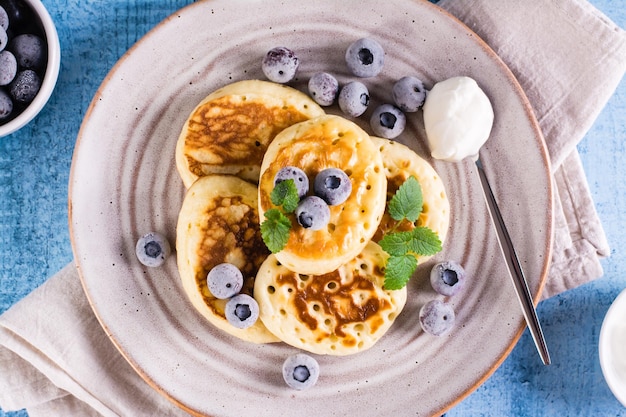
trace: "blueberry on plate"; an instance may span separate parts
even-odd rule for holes
[[[268,51],[262,62],[262,70],[266,77],[270,80],[277,83],[286,83],[294,79],[299,65],[299,60],[294,51],[285,47],[276,47]]]
[[[309,189],[309,181],[307,176],[305,172],[301,169],[297,167],[291,166],[287,166],[280,169],[276,175],[274,181],[274,186],[279,183],[286,180],[291,179],[294,181],[299,197],[302,198],[308,193]]]
[[[397,107],[390,104],[382,104],[375,109],[370,118],[370,125],[375,135],[388,139],[393,139],[400,135],[404,130],[406,126],[406,115]]]
[[[362,38],[352,43],[346,50],[345,59],[347,66],[352,73],[359,77],[373,77],[380,73],[384,64],[384,51],[381,45],[375,40],[368,38]]]
[[[230,298],[225,307],[225,315],[228,322],[236,328],[243,329],[250,327],[256,322],[259,316],[259,306],[256,300],[252,297],[246,294],[238,294],[231,298]]]
[[[347,200],[351,193],[352,189],[352,185],[349,177],[343,170],[336,168],[327,168],[318,173],[314,181],[314,189],[315,195],[323,199],[327,204],[332,206],[341,204]]]
[[[298,222],[303,228],[313,230],[313,231],[322,229],[327,225],[330,219],[330,210],[326,202],[321,198],[317,196],[309,196],[301,200],[295,211],[295,214]]]
[[[415,77],[411,76],[406,76],[395,82],[392,88],[392,93],[395,104],[404,112],[415,112],[424,104],[426,97],[426,91],[422,81]]]
[[[239,293],[243,286],[243,275],[239,269],[235,265],[228,263],[221,263],[212,268],[207,275],[207,287],[213,296],[219,299],[227,299]]]
[[[165,237],[159,233],[155,232],[151,232],[144,235],[137,241],[136,248],[136,255],[138,259],[143,265],[151,267],[160,267],[171,253],[171,248],[169,243]]]
[[[370,99],[368,88],[363,83],[356,81],[352,81],[345,85],[341,90],[339,94],[338,101],[339,106],[343,113],[352,117],[357,117],[363,114],[367,110]]]
[[[428,302],[420,309],[419,315],[419,319],[422,329],[429,334],[436,336],[441,336],[449,332],[453,328],[455,321],[455,314],[451,305],[443,302],[440,300],[436,299]]]
[[[452,296],[458,293],[464,287],[466,279],[466,274],[461,265],[453,261],[446,261],[435,264],[431,270],[430,279],[431,284],[434,290],[443,295],[448,296]]]
[[[318,362],[312,357],[303,353],[299,353],[288,357],[284,362],[282,369],[283,377],[287,385],[292,388],[298,390],[303,390],[312,387],[318,380],[320,370]]]
[[[321,106],[329,106],[333,104],[339,90],[339,85],[337,79],[331,74],[324,72],[318,72],[309,79],[308,88],[310,96]]]

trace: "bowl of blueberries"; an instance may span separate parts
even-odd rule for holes
[[[40,112],[52,94],[58,77],[60,65],[60,44],[55,25],[47,10],[40,0],[0,0],[0,137],[13,133],[27,124]]]

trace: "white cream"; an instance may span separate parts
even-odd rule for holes
[[[492,106],[487,96],[473,79],[465,76],[460,76],[447,79],[435,84],[428,94],[423,109],[423,113],[427,139],[433,158],[454,162],[459,161],[467,157],[477,155],[482,145],[487,141],[492,128],[494,115]]]

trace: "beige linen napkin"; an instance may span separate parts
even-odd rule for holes
[[[596,278],[603,274],[598,258],[609,254],[605,235],[597,217],[575,146],[587,131],[623,76],[626,66],[626,34],[583,0],[528,0],[524,1],[442,0],[439,4],[462,20],[491,46],[511,68],[528,94],[544,133],[553,163],[556,188],[557,225],[553,262],[544,295],[549,296]],[[110,342],[95,318],[82,291],[75,266],[72,263],[0,317],[0,406],[5,410],[27,408],[31,416],[173,416],[185,414],[154,391],[135,373]]]

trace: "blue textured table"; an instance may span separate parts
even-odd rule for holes
[[[56,89],[44,110],[31,124],[19,132],[0,139],[0,314],[72,260],[67,217],[67,185],[73,149],[83,115],[102,80],[121,55],[142,36],[164,18],[193,0],[43,0],[57,25],[62,49],[61,71]],[[605,227],[612,250],[612,256],[603,262],[606,274],[600,279],[542,302],[538,309],[554,362],[549,368],[542,365],[527,330],[512,353],[488,381],[446,415],[453,416],[626,416],[626,410],[613,396],[603,378],[598,359],[598,337],[603,318],[613,300],[626,285],[626,243],[623,235],[626,225],[626,187],[624,173],[626,130],[626,81],[622,80],[618,89],[579,148],[599,215]],[[592,0],[591,2],[620,26],[626,27],[626,3],[622,0]],[[27,416],[25,412],[5,413],[0,409],[0,416]]]

